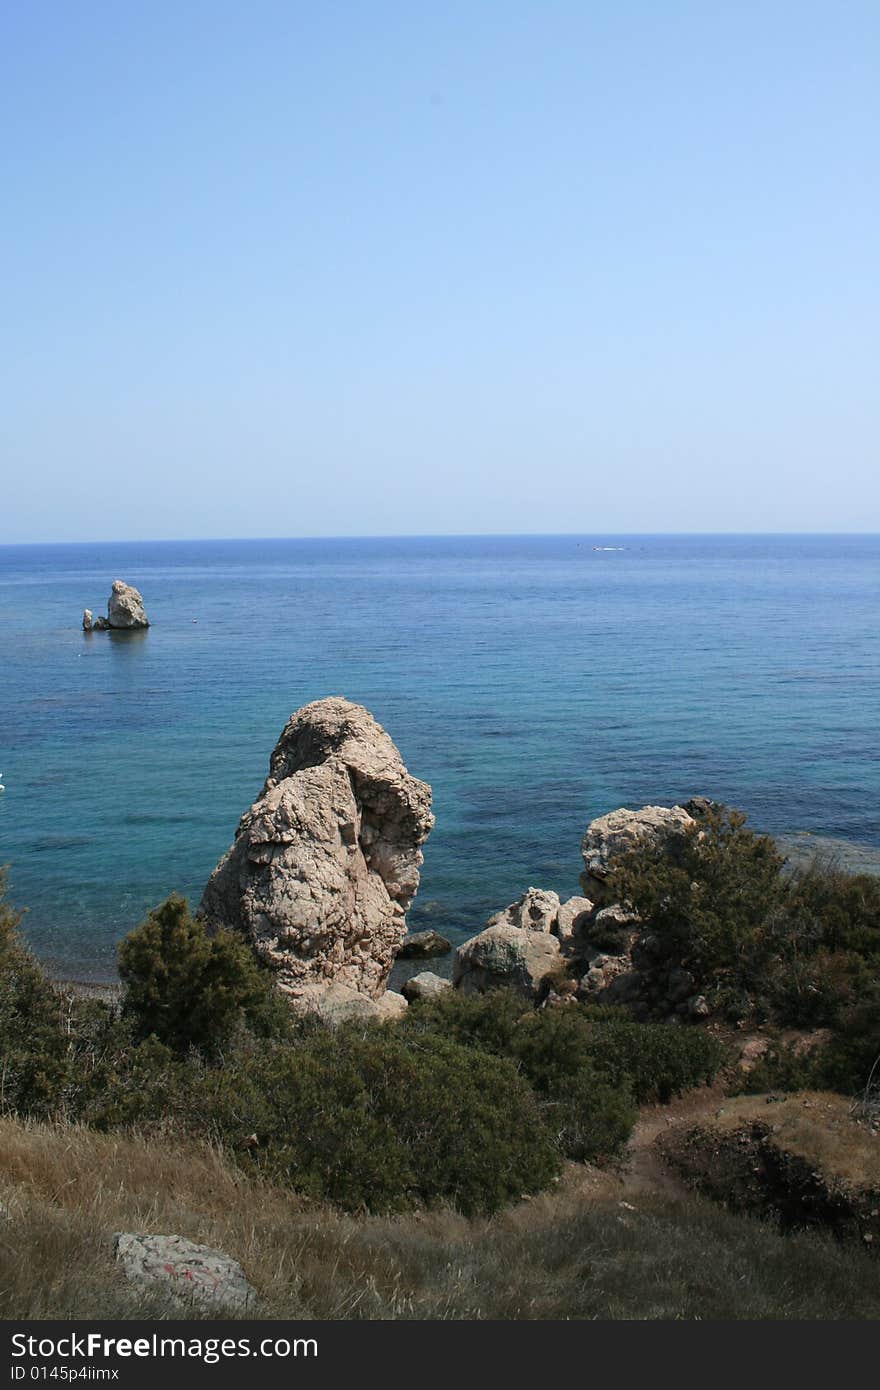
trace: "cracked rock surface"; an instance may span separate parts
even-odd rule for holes
[[[322,995],[333,986],[345,986],[373,1000],[383,995],[394,958],[406,933],[405,913],[416,894],[423,857],[421,848],[433,825],[430,787],[409,774],[391,738],[364,707],[337,696],[309,703],[291,716],[271,756],[269,775],[261,794],[241,819],[233,845],[216,867],[205,889],[199,911],[210,927],[226,926],[245,934],[262,960],[274,969],[278,985],[303,1009],[319,1009]]]

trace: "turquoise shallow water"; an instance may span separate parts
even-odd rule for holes
[[[588,819],[620,804],[667,803],[698,792],[746,807],[754,823],[774,833],[806,831],[880,848],[880,537],[563,537],[179,543],[0,548],[0,762],[7,790],[0,800],[0,862],[9,862],[15,900],[29,906],[26,934],[52,967],[85,979],[111,976],[117,940],[172,888],[197,896],[265,775],[269,753],[290,711],[312,699],[338,692],[367,705],[396,740],[411,771],[433,784],[437,819],[410,925],[440,927],[459,940],[530,884],[576,891],[581,833]],[[154,626],[145,634],[81,633],[82,607],[104,612],[111,581],[117,575],[141,588]]]

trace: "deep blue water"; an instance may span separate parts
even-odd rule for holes
[[[411,771],[433,784],[436,816],[411,926],[434,925],[461,939],[531,884],[576,892],[581,832],[589,819],[621,804],[669,803],[698,792],[745,807],[756,825],[773,832],[808,831],[880,847],[880,537],[562,537],[175,543],[0,548],[0,766],[7,789],[0,799],[0,862],[10,862],[14,899],[30,909],[24,928],[33,945],[52,966],[82,978],[111,976],[117,940],[173,888],[195,898],[264,779],[270,751],[292,709],[337,692],[367,705],[396,741]],[[114,576],[139,586],[154,626],[144,635],[82,634],[81,608],[103,612]]]

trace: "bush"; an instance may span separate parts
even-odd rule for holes
[[[591,1053],[596,1067],[611,1079],[618,1077],[628,1080],[638,1103],[668,1103],[673,1097],[701,1084],[711,1084],[726,1060],[727,1050],[715,1036],[703,1029],[682,1025],[658,1023],[637,1023],[623,1015],[616,1017],[600,1017],[591,1021]]]
[[[473,1053],[448,1040],[431,1037],[409,1046],[389,1028],[348,1026],[333,1030],[304,1024],[293,1041],[268,1043],[244,1033],[225,1052],[221,1067],[192,1052],[184,1061],[153,1038],[132,1048],[104,1087],[93,1095],[83,1118],[103,1129],[135,1124],[149,1132],[179,1133],[220,1143],[241,1162],[315,1199],[327,1199],[349,1209],[394,1210],[445,1201],[468,1213],[492,1211],[524,1193],[543,1189],[559,1169],[559,1157],[532,1091],[509,1062],[486,1055],[475,1067]]]
[[[652,941],[651,949],[658,980],[657,1009],[669,1007],[661,984],[672,969],[684,969],[694,977],[695,989],[707,995],[717,1011],[729,1017],[801,1027],[837,1026],[871,990],[880,970],[880,880],[867,875],[850,875],[817,860],[807,868],[790,874],[773,841],[746,828],[743,814],[716,808],[685,832],[660,845],[639,845],[618,860],[609,879],[610,896],[631,902]]]
[[[723,984],[753,990],[778,946],[774,923],[786,900],[787,885],[782,874],[784,860],[769,837],[758,835],[745,827],[745,817],[738,812],[713,810],[687,831],[658,846],[638,846],[617,862],[608,884],[612,898],[630,901],[647,928],[657,937],[668,961],[688,970],[702,989]]]
[[[6,870],[0,867],[0,1108],[38,1117],[46,1116],[57,1101],[67,1073],[68,1050],[64,1024],[63,1002],[19,937],[18,927],[22,917],[5,902]]]
[[[137,1040],[153,1036],[179,1054],[194,1046],[208,1055],[216,1052],[242,1024],[261,1036],[283,1036],[290,1010],[266,971],[259,966],[248,946],[232,932],[222,930],[210,937],[202,923],[194,920],[185,899],[173,894],[121,943],[119,954],[119,972],[125,987],[121,1013],[131,1024]]]
[[[689,1087],[714,1079],[726,1055],[724,1047],[706,1031],[672,1025],[634,1023],[622,1010],[575,1005],[536,1011],[526,1007],[514,992],[499,990],[480,996],[464,996],[451,991],[413,1005],[400,1028],[408,1034],[452,1036],[460,1043],[512,1059],[537,1093],[564,1155],[574,1159],[606,1159],[620,1153],[628,1138],[635,1118],[634,1102],[665,1101]]]

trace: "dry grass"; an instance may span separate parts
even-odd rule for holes
[[[0,1315],[9,1318],[180,1317],[180,1306],[132,1292],[117,1279],[109,1243],[115,1230],[174,1232],[222,1249],[239,1260],[262,1297],[265,1316],[315,1318],[628,1318],[877,1317],[880,1309],[875,1263],[815,1236],[782,1237],[768,1227],[722,1211],[699,1199],[644,1196],[623,1204],[615,1194],[585,1199],[583,1182],[564,1183],[556,1193],[526,1202],[490,1220],[470,1221],[445,1210],[394,1218],[356,1218],[312,1206],[276,1188],[247,1179],[215,1152],[0,1119],[0,1196],[9,1214],[0,1228]]]
[[[712,1127],[724,1134],[756,1121],[768,1126],[777,1147],[802,1158],[822,1171],[825,1180],[847,1186],[871,1189],[880,1188],[880,1133],[859,1117],[850,1101],[840,1095],[820,1092],[804,1092],[793,1095],[775,1096],[742,1096],[726,1101],[712,1120]]]

